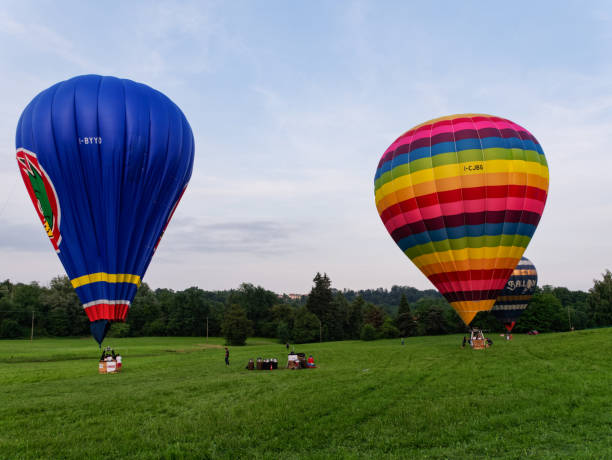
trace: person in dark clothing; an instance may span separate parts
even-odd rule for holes
[[[464,335],[462,343],[462,348],[466,348],[465,347],[467,340],[466,336]]]
[[[227,366],[231,365],[229,363],[229,350],[226,346],[225,349],[225,362]]]
[[[115,359],[115,355],[114,350],[111,350],[110,346],[108,346],[103,349],[100,361],[103,361],[107,358],[105,357],[111,356],[111,352],[112,354],[112,358]]]
[[[289,351],[289,344],[287,341],[286,346],[287,351]]]

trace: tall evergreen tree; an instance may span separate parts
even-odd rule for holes
[[[383,324],[385,319],[386,315],[383,309],[379,307],[372,304],[368,303],[364,310],[363,316],[363,320],[364,324],[369,324],[379,331]]]
[[[331,287],[331,282],[326,273],[325,272],[322,276],[318,271],[313,280],[315,284],[311,290],[307,300],[306,307],[310,312],[314,314],[320,319],[325,315],[326,311],[328,311],[333,300],[333,295]]]
[[[410,306],[406,297],[405,293],[402,293],[398,309],[398,317],[403,314],[407,313],[411,313]]]
[[[340,306],[336,303],[335,304],[330,280],[325,272],[322,276],[318,271],[313,280],[315,284],[312,288],[307,300],[306,306],[307,310],[314,314],[321,323],[325,340],[342,340],[343,337],[342,326],[343,321],[339,310]]]

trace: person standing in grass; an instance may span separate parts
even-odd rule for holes
[[[226,346],[225,348],[225,360],[226,366],[229,366],[229,350]]]

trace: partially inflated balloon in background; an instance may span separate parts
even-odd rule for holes
[[[537,272],[535,267],[531,261],[523,256],[513,271],[504,288],[498,296],[495,304],[491,310],[491,312],[506,328],[510,332],[523,312],[527,307],[536,289],[537,283]]]
[[[92,324],[92,334],[101,343],[111,321],[124,321],[131,303],[163,232],[191,176],[194,156],[194,141],[191,129],[181,110],[163,94],[145,85],[128,80],[87,74],[58,83],[37,95],[23,111],[17,127],[16,140],[18,166],[37,213],[75,289]]]
[[[433,283],[468,325],[479,311],[490,310],[532,237],[543,211],[548,192],[548,167],[543,151],[535,137],[522,127],[506,119],[483,114],[463,114],[438,118],[417,126],[400,136],[383,154],[375,174],[375,196],[377,209],[384,224],[398,246]]]

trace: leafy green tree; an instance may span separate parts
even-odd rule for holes
[[[264,323],[269,323],[269,311],[279,300],[277,295],[273,292],[267,290],[260,286],[255,287],[252,283],[243,283],[238,290],[232,291],[227,300],[228,304],[236,304],[242,307],[246,311],[248,319],[253,321],[254,333],[259,336],[274,336],[275,329],[269,325]]]
[[[217,336],[221,334],[221,327],[226,308],[224,304],[219,301],[213,300],[209,300],[210,304],[208,320],[208,331],[210,336]]]
[[[111,325],[110,329],[107,334],[108,337],[119,338],[128,337],[130,334],[130,324],[123,322],[116,322]]]
[[[162,318],[158,318],[154,320],[147,322],[144,327],[142,331],[142,335],[150,337],[161,336],[166,336],[166,325]]]
[[[348,314],[347,323],[345,327],[345,336],[346,338],[355,340],[360,339],[361,331],[363,324],[363,312],[365,308],[365,301],[361,296],[357,296],[349,305],[349,310]]]
[[[369,323],[365,323],[362,328],[361,331],[360,336],[361,340],[365,341],[369,341],[376,340],[378,335],[377,331],[376,330],[373,325]]]
[[[305,343],[318,341],[320,332],[320,323],[317,317],[305,307],[301,307],[295,312],[294,325],[292,333],[293,341],[296,343]]]
[[[399,314],[396,320],[396,325],[402,337],[406,337],[413,336],[417,335],[418,331],[418,325],[416,321],[411,312],[407,312]]]
[[[569,330],[567,314],[560,301],[552,294],[552,290],[543,290],[534,294],[529,305],[522,314],[514,329],[517,332],[524,332],[535,329],[541,332],[566,331]]]
[[[60,276],[52,279],[49,288],[41,293],[40,299],[47,307],[48,326],[46,328],[51,335],[60,336],[85,336],[90,333],[89,320],[83,309],[74,289],[68,277],[66,276]]]
[[[470,326],[476,327],[486,331],[498,331],[502,332],[506,330],[502,323],[489,311],[479,311],[470,324]],[[453,327],[449,328],[454,332],[464,332],[466,329],[466,327],[461,320],[457,313],[455,315],[457,318],[457,324]],[[448,321],[452,323],[452,320],[447,317]]]
[[[289,324],[293,319],[294,314],[296,309],[292,305],[285,303],[281,303],[279,304],[275,304],[270,310],[270,314],[273,321],[278,323],[283,322]]]
[[[393,321],[389,316],[384,321],[380,332],[382,337],[387,338],[396,338],[400,336],[400,331],[395,325]]]
[[[4,297],[7,297],[11,295],[12,290],[13,286],[9,279],[7,279],[1,282],[0,283],[0,299]]]
[[[130,327],[130,335],[134,336],[151,335],[146,333],[152,331],[147,326],[159,319],[162,315],[160,304],[155,292],[151,290],[147,283],[142,283],[138,290],[130,308],[127,318],[127,323]],[[166,328],[162,321],[162,331]]]
[[[428,303],[418,310],[417,317],[418,328],[421,333],[425,335],[435,335],[444,334],[448,332],[445,316],[445,309],[438,303]]]
[[[23,337],[24,333],[22,328],[16,320],[10,319],[4,319],[0,325],[0,338],[19,338]]]
[[[379,331],[383,324],[385,320],[386,314],[382,308],[368,303],[365,307],[363,314],[363,320],[364,324],[369,324],[373,326],[375,330]]]
[[[322,319],[324,327],[325,327],[324,340],[335,341],[343,340],[345,337],[345,333],[344,328],[349,309],[349,304],[341,292],[337,292],[334,296],[329,309],[324,315]]]
[[[233,303],[225,314],[222,326],[222,333],[226,341],[226,345],[239,346],[245,345],[247,337],[253,333],[252,321],[247,318],[246,311],[241,307]]]
[[[291,339],[291,330],[289,326],[286,322],[280,321],[282,322],[278,323],[277,330],[277,336],[279,340],[280,343],[288,343]]]
[[[209,312],[209,303],[206,299],[204,291],[196,287],[191,287],[185,290],[174,293],[173,309],[169,311],[167,328],[168,335],[181,336],[204,336],[206,332],[206,318]]]
[[[70,320],[68,315],[67,310],[60,307],[55,307],[49,312],[48,317],[48,324],[47,328],[50,334],[54,336],[70,336]]]
[[[607,269],[602,280],[594,280],[594,286],[589,291],[588,303],[591,316],[595,325],[598,326],[608,326],[612,325],[612,273]]]

